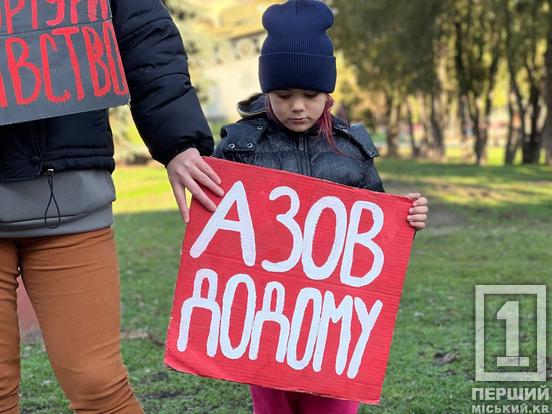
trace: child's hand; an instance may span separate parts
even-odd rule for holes
[[[410,193],[406,196],[412,200],[413,200],[412,206],[409,211],[407,219],[410,225],[418,231],[424,229],[426,226],[427,217],[429,209],[428,208],[428,201],[426,197],[422,197],[420,193]]]

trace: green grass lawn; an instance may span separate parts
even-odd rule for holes
[[[472,387],[495,386],[537,386],[542,384],[474,383],[474,293],[476,284],[547,284],[552,278],[552,169],[547,167],[515,167],[448,165],[404,161],[378,160],[380,170],[388,191],[402,193],[408,190],[420,190],[429,196],[432,206],[431,226],[416,237],[395,333],[380,407],[362,407],[362,413],[471,413]],[[164,344],[184,227],[177,212],[162,168],[120,168],[115,175],[118,191],[115,228],[120,258],[123,296],[123,352],[133,385],[147,413],[174,414],[187,412],[208,413],[238,413],[252,411],[247,389],[244,385],[199,378],[169,371],[162,364]],[[23,347],[22,409],[24,413],[69,413],[40,344]],[[522,325],[521,353],[532,351],[533,325],[530,320]],[[487,343],[490,349],[500,353],[504,332],[496,328],[488,333]],[[452,354],[451,363],[439,364],[438,355]],[[548,354],[552,355],[552,341],[548,341]]]

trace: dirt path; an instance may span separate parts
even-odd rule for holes
[[[467,218],[460,213],[451,209],[444,204],[433,202],[429,196],[430,208],[430,213],[428,219],[428,229],[436,228],[460,227],[467,224]],[[412,186],[399,181],[387,181],[385,185],[386,192],[394,194],[405,195],[413,191]]]

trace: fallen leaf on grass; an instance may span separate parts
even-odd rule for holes
[[[459,356],[458,352],[437,352],[434,357],[435,357],[435,361],[438,365],[442,365],[450,363],[456,360]]]
[[[164,347],[165,345],[164,341],[148,331],[142,330],[138,330],[134,331],[125,331],[121,333],[121,339],[125,340],[146,339],[150,341],[154,345],[160,347]]]
[[[126,331],[122,332],[121,337],[121,339],[126,340],[140,339],[144,339],[148,338],[149,334],[147,331],[135,330],[137,331]]]

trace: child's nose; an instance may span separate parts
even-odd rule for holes
[[[297,112],[302,111],[305,109],[305,105],[303,100],[301,99],[296,99],[292,101],[292,108],[291,106],[292,111]]]

